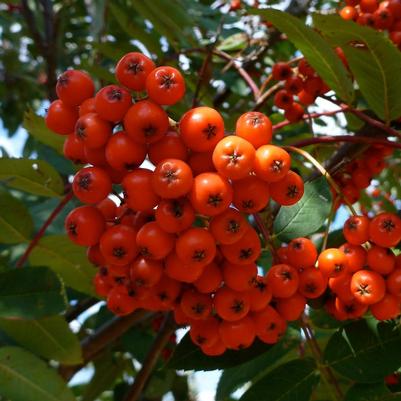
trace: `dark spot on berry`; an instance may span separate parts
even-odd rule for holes
[[[216,136],[216,132],[217,128],[216,126],[209,123],[208,123],[206,128],[204,128],[202,132],[206,135],[207,140],[209,140]]]
[[[114,248],[112,253],[114,257],[116,257],[120,259],[124,257],[126,254],[126,250],[122,247],[116,247],[118,248]]]
[[[90,186],[92,181],[91,176],[92,175],[88,173],[86,174],[81,174],[79,177],[78,181],[78,185],[81,189],[88,190]]]

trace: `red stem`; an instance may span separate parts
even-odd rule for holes
[[[342,142],[359,143],[382,145],[391,147],[401,149],[401,144],[396,142],[388,141],[384,139],[377,138],[364,136],[337,135],[339,136],[329,136],[315,137],[303,140],[292,144],[291,146],[300,148],[315,144],[334,143]]]
[[[277,254],[272,242],[270,238],[270,234],[261,217],[259,213],[254,213],[253,216],[257,227],[264,238],[267,246],[272,254],[274,262],[275,261],[277,260]]]
[[[248,73],[245,69],[235,62],[234,58],[232,57],[228,54],[222,51],[218,50],[214,50],[213,53],[218,56],[232,63],[234,67],[244,80],[247,84],[251,90],[254,96],[255,101],[259,101],[258,100],[260,96],[260,92],[258,87],[255,82]]]
[[[59,203],[49,216],[42,226],[36,234],[28,246],[24,253],[16,263],[16,267],[18,268],[22,267],[28,258],[30,254],[39,241],[43,236],[49,226],[54,220],[66,205],[73,197],[73,193],[71,189]]]
[[[379,129],[387,133],[391,136],[395,136],[396,137],[401,138],[401,134],[396,130],[392,128],[384,123],[369,116],[360,110],[354,109],[329,97],[325,96],[321,96],[322,98],[331,102],[337,105],[342,108],[348,107],[348,111],[355,115],[359,118],[364,121],[370,125]]]
[[[340,109],[331,111],[327,111],[319,113],[314,113],[304,114],[302,118],[302,120],[306,120],[312,118],[318,118],[322,116],[329,116],[344,112],[349,110],[349,106],[343,105]],[[273,126],[273,131],[276,130],[280,129],[284,127],[292,124],[293,123],[287,120],[283,121]]]

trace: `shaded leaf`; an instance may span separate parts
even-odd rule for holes
[[[133,21],[127,13],[114,2],[108,2],[108,8],[116,21],[125,32],[134,39],[138,40],[151,52],[157,54],[161,54],[161,47],[159,41],[159,39],[152,34],[146,31],[143,26]]]
[[[260,356],[252,360],[238,366],[226,369],[223,372],[218,383],[216,394],[216,401],[222,401],[226,399],[237,389],[249,381],[254,381],[256,377],[259,379],[266,375],[272,368],[276,362],[277,362],[298,344],[299,339],[294,337],[290,337],[287,335],[271,348]]]
[[[380,382],[382,383],[366,384],[355,383],[346,393],[344,401],[380,401],[401,400],[401,394],[395,394],[391,393],[389,389],[385,386],[384,382]]]
[[[36,268],[13,269],[0,274],[0,318],[9,318],[36,319],[61,313],[65,310],[65,301],[62,286],[57,276],[50,270],[45,267],[38,267]]]
[[[60,154],[63,154],[63,144],[66,137],[61,135],[56,134],[47,128],[43,117],[38,116],[31,108],[24,113],[23,127],[27,130],[30,135],[42,143],[49,146],[54,149]]]
[[[280,240],[285,242],[298,237],[306,236],[317,231],[323,224],[330,212],[332,197],[325,177],[321,177],[305,184],[305,191],[301,200],[295,205],[287,207],[281,207],[279,212],[274,222],[274,233]]]
[[[33,221],[31,216],[24,203],[10,194],[4,191],[0,191],[0,243],[13,244],[28,241],[33,231]]]
[[[335,319],[335,318],[328,314],[326,310],[322,307],[318,309],[312,307],[309,311],[309,317],[311,320],[314,326],[319,328],[328,330],[335,329],[339,327],[344,323]],[[314,300],[309,301],[310,302]]]
[[[2,347],[0,350],[0,394],[5,397],[9,398],[13,401],[74,401],[75,399],[71,391],[66,384],[57,373],[44,362],[29,352],[17,347]]]
[[[171,358],[167,364],[167,368],[187,370],[205,371],[219,369],[224,369],[230,367],[236,366],[253,359],[270,350],[272,346],[257,340],[254,343],[251,347],[240,351],[228,350],[221,356],[210,357],[202,353],[198,346],[194,345],[190,338],[189,334],[186,334],[177,346]]]
[[[308,358],[300,360],[294,360],[278,367],[253,385],[240,399],[240,401],[295,401],[309,401],[313,390],[319,381],[319,377],[314,360]]]
[[[355,96],[351,78],[341,61],[334,51],[322,37],[311,28],[305,25],[303,21],[287,13],[273,9],[266,10],[252,10],[252,13],[260,15],[270,22],[287,35],[289,40],[300,50],[307,60],[310,65],[316,70],[319,75],[327,84],[332,89],[337,93],[339,97],[351,104]]]
[[[133,6],[142,17],[150,21],[159,34],[166,37],[170,45],[172,45],[175,49],[179,49],[178,43],[185,41],[190,45],[196,45],[197,42],[193,39],[193,35],[192,31],[193,27],[192,20],[180,2],[176,0],[170,0],[168,3],[163,0],[154,0],[150,2],[145,2],[137,0],[132,1]]]
[[[383,379],[387,375],[391,373],[401,366],[401,332],[399,327],[392,322],[382,322],[378,323],[375,321],[360,320],[348,324],[339,329],[330,339],[324,353],[324,357],[326,362],[339,373],[350,379],[363,383],[369,383],[376,382]]]
[[[82,362],[81,350],[79,341],[75,334],[71,330],[67,322],[60,316],[52,316],[52,317],[36,320],[30,320],[0,319],[0,329],[13,339],[20,345],[39,356],[52,360],[58,361],[64,364],[77,364]]]
[[[314,24],[333,44],[342,47],[351,70],[359,86],[361,92],[372,109],[380,118],[388,122],[401,116],[401,99],[399,95],[401,91],[401,53],[397,48],[383,33],[368,27],[362,26],[353,22],[344,20],[338,16],[332,15],[323,15],[315,14],[313,18]]]
[[[11,187],[25,191],[33,194],[52,197],[61,195],[64,190],[64,184],[58,172],[49,164],[46,161],[40,160],[18,159],[12,158],[10,159],[0,159],[0,180]]]
[[[60,275],[67,286],[90,295],[94,295],[94,290],[92,284],[92,280],[97,270],[90,264],[87,258],[85,249],[76,245],[70,241],[66,235],[50,235],[42,238],[31,254],[29,258],[30,263],[35,266],[46,265]]]

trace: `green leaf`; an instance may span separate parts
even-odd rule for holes
[[[42,238],[32,252],[29,258],[31,265],[36,266],[41,266],[46,265],[60,275],[66,285],[81,292],[94,295],[94,290],[92,284],[92,280],[97,270],[90,264],[87,258],[85,248],[80,247],[71,242],[66,235],[50,235]]]
[[[117,81],[115,77],[110,71],[110,70],[98,64],[92,63],[91,63],[87,60],[83,59],[85,60],[81,60],[81,65],[82,69],[86,70],[90,75],[95,76],[99,79],[110,84],[117,84]]]
[[[160,35],[164,36],[173,47],[178,51],[180,42],[186,41],[190,46],[196,46],[197,44],[193,37],[193,28],[194,24],[191,23],[192,20],[190,16],[180,3],[180,1],[174,0],[167,2],[163,0],[154,0],[146,2],[138,0],[132,1],[132,5],[141,16],[151,22],[155,29]]]
[[[314,68],[327,85],[337,93],[339,97],[348,103],[352,103],[354,96],[354,91],[351,78],[338,56],[324,39],[316,32],[311,28],[307,26],[299,19],[287,13],[273,9],[265,10],[252,10],[251,13],[260,15],[270,22],[287,35],[289,40],[300,50],[307,60],[310,65]]]
[[[9,186],[18,189],[37,195],[52,197],[61,195],[64,190],[64,184],[58,172],[49,164],[46,161],[40,160],[18,159],[13,158],[9,159],[0,159],[0,181],[2,181]]]
[[[218,383],[216,394],[216,401],[224,401],[236,390],[249,381],[253,381],[266,375],[276,363],[299,343],[299,339],[294,337],[286,336],[280,342],[276,344],[266,352],[254,359],[238,366],[226,369],[223,372]]]
[[[325,177],[321,177],[305,184],[305,191],[301,200],[295,205],[287,207],[281,207],[274,223],[274,232],[276,237],[285,242],[298,237],[306,236],[317,231],[323,224],[330,212],[331,208],[331,203],[332,197]]]
[[[221,356],[211,357],[202,353],[198,346],[194,345],[190,338],[189,334],[186,334],[177,346],[171,358],[167,364],[167,368],[181,370],[179,369],[185,370],[206,371],[218,369],[223,369],[239,365],[253,359],[270,350],[272,346],[256,340],[250,348],[238,351],[228,350]]]
[[[75,401],[73,394],[66,384],[57,373],[44,362],[29,352],[17,347],[4,347],[0,349],[0,394],[14,401]]]
[[[149,400],[160,399],[164,397],[162,396],[170,391],[175,377],[175,371],[169,370],[161,369],[163,370],[156,370],[152,375],[146,387],[145,394],[145,399],[151,399]]]
[[[45,267],[38,267],[36,268],[13,269],[0,274],[0,317],[7,318],[36,319],[61,313],[65,310],[65,302],[63,289],[59,279],[54,273]]]
[[[76,335],[72,332],[64,318],[60,316],[52,316],[52,317],[36,320],[32,320],[0,319],[0,329],[13,339],[20,345],[39,356],[52,360],[55,360],[64,364],[78,364],[82,362],[82,358],[80,344]]]
[[[107,6],[115,20],[120,26],[122,30],[126,32],[131,38],[139,40],[149,51],[157,55],[161,54],[161,46],[157,37],[150,33],[146,31],[144,25],[139,24],[133,21],[131,17],[127,14],[125,10],[121,9],[115,2],[108,2]]]
[[[319,381],[319,377],[314,360],[308,358],[300,360],[294,360],[278,367],[253,385],[240,399],[240,401],[295,401],[309,401],[313,390]]]
[[[346,393],[344,401],[380,401],[401,400],[401,394],[395,394],[391,393],[389,389],[385,386],[384,381],[380,383],[366,384],[355,383]]]
[[[13,244],[24,242],[30,239],[33,230],[33,221],[31,216],[24,203],[7,192],[0,190],[0,243]]]
[[[24,114],[23,127],[27,130],[30,135],[42,143],[49,146],[54,149],[60,154],[63,154],[63,146],[65,137],[57,134],[48,129],[46,125],[43,117],[36,115],[32,109],[28,109]]]
[[[238,32],[222,40],[217,47],[219,50],[227,52],[234,51],[243,50],[241,49],[245,48],[248,42],[248,37],[246,33],[242,32]]]
[[[148,331],[140,330],[136,327],[134,327],[126,332],[121,338],[121,343],[123,346],[125,351],[129,352],[133,357],[142,364],[148,354],[149,348],[150,350],[155,339],[155,334]]]
[[[335,318],[328,314],[324,307],[319,308],[321,309],[316,309],[312,307],[309,311],[309,317],[311,320],[313,324],[313,326],[322,329],[328,330],[335,329],[342,325],[344,323],[335,319]],[[314,300],[309,301],[310,302]]]
[[[333,44],[342,47],[352,72],[359,86],[361,92],[372,109],[380,118],[387,122],[401,116],[401,53],[383,33],[350,21],[346,21],[337,16],[315,14],[313,18],[314,24]]]
[[[326,362],[339,373],[348,378],[363,383],[369,383],[376,382],[383,379],[387,375],[393,372],[401,366],[401,332],[399,327],[395,324],[391,322],[382,322],[378,323],[372,319],[371,321],[363,320],[356,321],[344,326],[335,333],[330,339],[324,353],[324,357]]]

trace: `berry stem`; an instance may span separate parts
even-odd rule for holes
[[[385,132],[390,136],[394,136],[400,138],[401,138],[401,133],[382,122],[371,117],[360,110],[354,109],[350,107],[327,96],[321,96],[322,98],[335,104],[342,108],[347,107],[347,111],[348,111],[367,123],[368,124]]]
[[[325,249],[326,249],[329,235],[330,229],[330,227],[336,212],[335,204],[333,202],[330,213],[327,220],[327,224],[323,239],[321,250],[322,253]]]
[[[261,110],[260,109],[269,98],[271,96],[279,89],[283,86],[282,82],[278,82],[270,88],[264,93],[259,96],[256,100],[256,103],[254,108],[252,109],[255,111]]]
[[[260,90],[260,93],[263,93],[267,86],[273,79],[273,77],[271,73],[264,81],[261,86],[259,90]],[[292,59],[287,62],[288,65],[294,64],[305,58],[303,56],[299,56]]]
[[[303,115],[302,120],[305,120],[317,118],[324,116],[330,116],[343,112],[348,111],[349,107],[345,105],[344,106],[337,110],[328,111],[317,113],[307,113]],[[278,123],[273,126],[273,131],[278,130],[287,126],[293,124],[293,123],[287,120],[285,120],[279,123]]]
[[[339,401],[344,399],[344,396],[337,380],[333,372],[329,366],[324,365],[323,358],[323,354],[318,343],[315,338],[311,327],[307,321],[305,315],[303,315],[299,321],[302,330],[304,334],[308,344],[317,363],[319,369],[325,379],[326,383],[332,387],[334,391],[332,394],[334,400]]]
[[[230,62],[234,67],[247,84],[251,90],[254,96],[255,101],[257,102],[260,96],[260,92],[258,87],[255,82],[248,73],[233,57],[226,53],[222,51],[218,50],[214,50],[213,53],[214,54]]]
[[[133,385],[128,391],[124,398],[124,401],[137,401],[141,395],[156,364],[163,349],[167,344],[172,333],[174,332],[175,328],[171,313],[168,313],[165,318],[161,328],[151,348],[148,353],[140,370],[136,376]]]
[[[277,257],[276,251],[274,248],[269,231],[264,223],[262,218],[260,214],[258,213],[254,213],[253,216],[257,227],[261,233],[265,240],[266,244],[268,247],[271,253],[272,253],[273,259],[275,262],[278,258]]]
[[[233,65],[239,74],[250,88],[254,96],[255,101],[257,101],[260,95],[259,89],[255,82],[248,73],[241,65],[241,60],[237,60],[229,54],[217,49],[213,49],[212,54],[229,62],[229,66]],[[183,53],[204,52],[208,52],[208,48],[193,48],[189,49],[186,49]]]
[[[260,87],[260,90],[259,88],[260,93],[263,93],[267,87],[269,83],[273,80],[273,76],[271,73],[264,81]]]
[[[331,176],[330,174],[321,163],[320,163],[312,156],[307,152],[301,149],[299,149],[293,146],[283,146],[282,148],[291,152],[298,153],[310,162],[311,162],[314,167],[323,175],[339,196],[342,198],[352,214],[357,216],[357,214],[351,203],[347,199],[342,192],[340,188]]]
[[[401,143],[399,143],[378,138],[366,136],[337,135],[339,136],[329,136],[315,137],[297,142],[291,145],[300,148],[315,144],[335,143],[344,142],[357,143],[377,145],[382,145],[391,147],[401,149]]]
[[[73,198],[73,193],[71,189],[59,203],[52,212],[31,241],[28,246],[23,255],[19,259],[16,264],[16,267],[19,268],[23,266],[28,258],[30,254],[35,247],[43,236],[50,225],[71,199]]]

